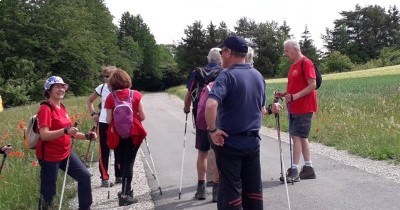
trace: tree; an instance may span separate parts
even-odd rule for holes
[[[119,23],[118,40],[120,47],[121,43],[124,37],[132,37],[133,41],[138,43],[141,50],[141,54],[143,55],[143,61],[140,65],[139,71],[134,71],[134,69],[126,69],[133,77],[133,83],[135,84],[135,88],[149,90],[159,90],[160,88],[159,83],[154,82],[162,80],[162,73],[159,68],[159,64],[158,49],[154,37],[140,15],[133,16],[128,12],[124,12]]]
[[[371,59],[376,59],[379,55],[380,50],[385,47],[390,47],[396,43],[396,34],[399,34],[399,17],[397,9],[395,7],[389,10],[389,14],[386,13],[385,9],[377,5],[371,6],[363,8],[358,5],[355,6],[355,11],[342,11],[340,14],[344,17],[334,21],[334,28],[331,30],[327,29],[323,39],[326,44],[327,49],[331,52],[338,51],[349,56],[354,63],[364,63]]]
[[[206,45],[206,32],[203,27],[200,21],[195,21],[191,26],[187,26],[187,29],[184,30],[185,36],[182,41],[178,47],[177,61],[182,72],[186,72],[186,76],[196,67],[200,66],[204,66],[207,62],[206,57],[209,50]]]
[[[302,54],[306,55],[308,57],[314,61],[314,62],[318,62],[318,57],[316,48],[313,43],[313,40],[310,38],[311,36],[306,24],[305,29],[301,37],[302,39],[299,43],[301,50]]]

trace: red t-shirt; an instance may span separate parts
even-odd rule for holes
[[[142,95],[139,91],[135,90],[132,98],[132,107],[135,113],[134,112],[134,117],[138,119],[139,119],[138,114],[139,116],[138,109],[139,103],[142,97]],[[114,100],[111,92],[107,97],[105,103],[105,109],[109,109],[113,110],[115,106]],[[129,90],[131,89],[126,88],[126,89],[114,91],[112,92],[115,92],[117,97],[121,100],[129,97]]]
[[[38,159],[42,159],[42,145],[44,142],[44,160],[52,162],[60,161],[68,157],[70,153],[71,149],[71,139],[70,135],[63,135],[55,139],[48,141],[43,141],[39,138],[36,148],[36,154]],[[72,123],[64,106],[62,105],[58,108],[52,105],[52,109],[48,106],[42,103],[37,114],[38,126],[39,130],[41,128],[48,127],[50,131],[57,130],[67,127],[71,126]]]
[[[308,86],[307,80],[311,78],[316,79],[315,71],[314,69],[314,65],[312,61],[306,57],[304,57],[294,64],[292,64],[288,73],[288,82],[286,92],[290,94],[294,94],[302,90]],[[316,90],[313,90],[312,92],[305,96],[291,102],[290,103],[290,112],[294,114],[302,114],[314,112],[317,112],[318,108],[317,101],[317,97]],[[304,58],[303,70],[301,64],[303,61]]]

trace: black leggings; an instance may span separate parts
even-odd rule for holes
[[[121,138],[118,146],[115,151],[119,151],[118,152],[120,156],[120,161],[122,176],[122,194],[123,194],[127,195],[130,190],[131,192],[131,185],[133,174],[133,167],[137,152],[139,148],[134,146],[131,138],[123,139]]]
[[[107,145],[107,132],[108,124],[106,123],[99,122],[99,139],[100,137],[99,144],[99,164],[100,178],[103,180],[108,180],[109,178],[108,168],[109,164],[109,156],[110,150]],[[122,177],[121,172],[119,160],[119,154],[117,150],[115,150],[114,153],[114,163],[115,177]]]

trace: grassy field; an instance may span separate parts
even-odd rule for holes
[[[12,144],[14,151],[8,155],[2,172],[0,176],[0,209],[16,209],[20,210],[27,209],[37,209],[37,204],[39,196],[39,188],[40,184],[39,175],[40,169],[35,154],[35,150],[27,149],[24,145],[24,130],[30,117],[37,112],[38,104],[8,109],[0,113],[0,120],[1,124],[0,131],[0,145],[8,144]],[[80,130],[86,132],[94,125],[87,111],[87,97],[72,97],[63,101],[69,113],[73,120],[79,122],[78,126]],[[74,151],[80,156],[84,156],[89,141],[80,141],[78,140],[74,142]],[[64,172],[59,171],[57,191],[55,199],[53,203],[54,207],[58,207],[59,200]],[[63,209],[67,209],[68,199],[74,196],[77,187],[75,186],[66,190],[63,204],[65,204]],[[97,160],[96,156],[93,160]],[[73,181],[70,178],[69,182]]]
[[[367,70],[325,75],[323,75],[323,82],[321,87],[318,91],[319,112],[314,117],[310,140],[315,142],[319,142],[329,146],[333,146],[340,150],[346,150],[354,154],[372,159],[387,160],[392,161],[397,164],[400,162],[400,116],[399,112],[400,92],[400,65],[396,66],[386,67]],[[277,79],[267,80],[267,102],[272,102],[273,90],[285,90],[287,79],[284,79]],[[281,126],[284,131],[288,131],[287,114],[286,108],[281,113]],[[176,94],[182,97],[186,91],[184,86],[168,89],[169,93]],[[264,120],[264,125],[270,127],[275,127],[275,122],[272,116]]]

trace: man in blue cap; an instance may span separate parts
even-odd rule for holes
[[[240,209],[263,210],[263,200],[260,159],[260,140],[259,131],[261,124],[263,114],[270,114],[279,112],[280,104],[273,104],[269,106],[268,111],[265,107],[265,89],[266,85],[263,76],[250,64],[245,61],[246,55],[248,51],[248,44],[244,38],[237,36],[232,36],[225,39],[221,49],[221,54],[223,62],[223,66],[226,70],[220,73],[216,80],[207,100],[205,114],[207,125],[207,129],[213,143],[216,156],[217,165],[220,172],[220,178],[218,200],[218,209]]]

